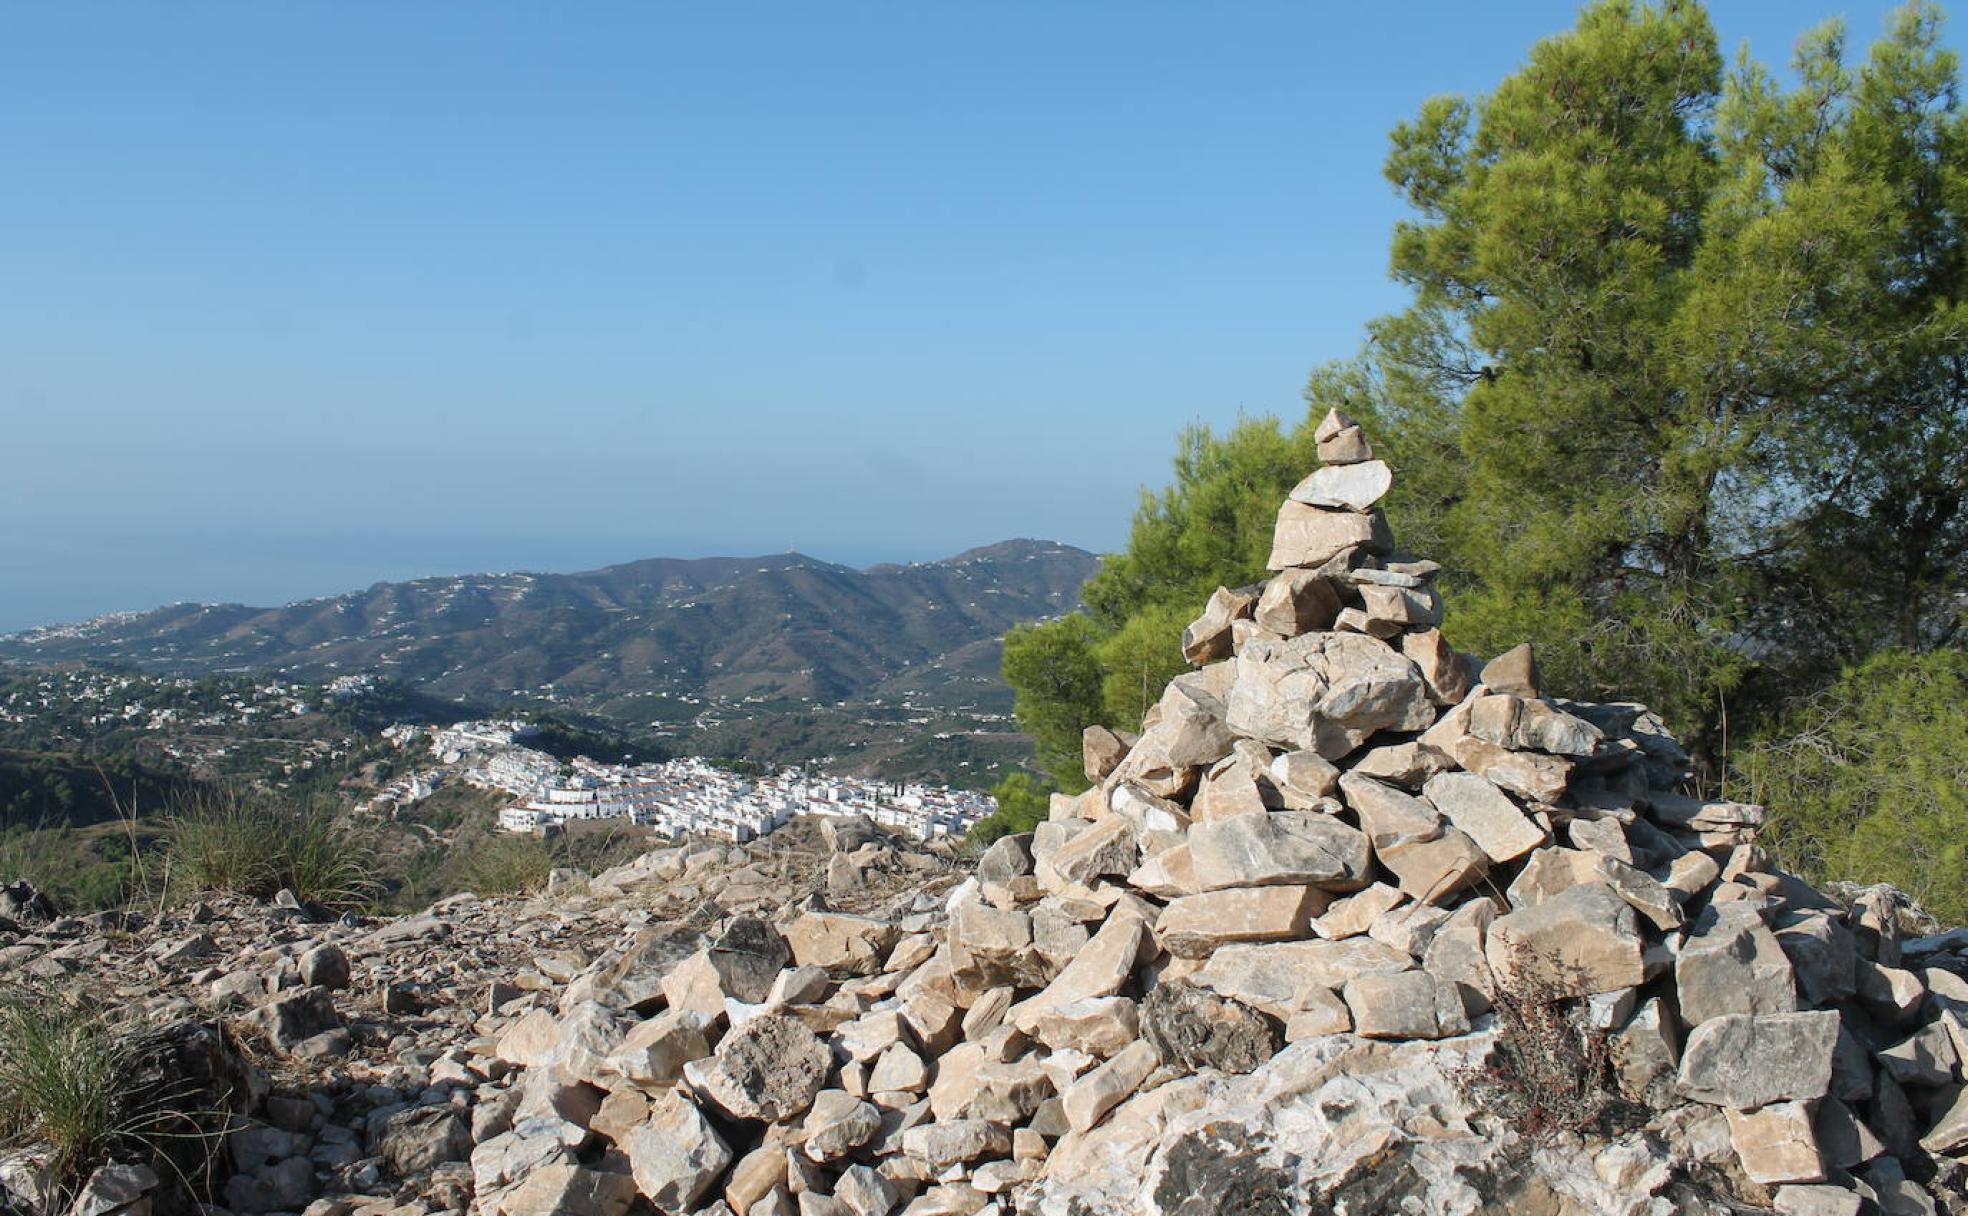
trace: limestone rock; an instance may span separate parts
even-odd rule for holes
[[[1749,1111],[1726,1109],[1732,1142],[1747,1176],[1753,1181],[1765,1185],[1821,1182],[1826,1175],[1813,1130],[1810,1104],[1798,1101],[1780,1101]]]
[[[1346,983],[1342,994],[1351,1014],[1354,1032],[1365,1037],[1431,1040],[1466,1033],[1470,1027],[1457,985],[1423,971],[1410,971],[1393,974],[1357,976]]]
[[[1232,887],[1315,884],[1332,890],[1355,890],[1366,884],[1371,855],[1365,835],[1334,817],[1316,812],[1274,812],[1242,815],[1196,824],[1186,838],[1195,879],[1200,889],[1207,892]]]
[[[1519,809],[1509,797],[1481,775],[1465,772],[1442,772],[1428,779],[1422,792],[1425,799],[1458,829],[1470,837],[1493,862],[1508,862],[1546,843],[1549,835]]]
[[[1540,983],[1558,995],[1581,996],[1642,984],[1647,977],[1642,939],[1633,909],[1602,883],[1575,887],[1532,907],[1517,910],[1497,919],[1488,932],[1486,954],[1492,970],[1501,984]]]
[[[1173,899],[1155,922],[1155,936],[1169,953],[1184,958],[1204,958],[1225,944],[1243,942],[1284,941],[1307,936],[1312,918],[1324,910],[1332,895],[1317,887],[1300,885],[1226,888]]]
[[[1272,549],[1266,564],[1270,570],[1279,571],[1297,567],[1317,568],[1347,550],[1356,548],[1368,553],[1383,554],[1392,551],[1393,539],[1384,515],[1377,509],[1364,513],[1330,510],[1288,500],[1281,507],[1275,528]]]
[[[1781,1101],[1806,1101],[1822,1097],[1829,1090],[1833,1055],[1838,1036],[1839,1014],[1833,1011],[1752,1015],[1734,1014],[1717,1017],[1694,1028],[1685,1047],[1679,1073],[1679,1090],[1687,1097],[1742,1111]]]
[[[1329,627],[1337,616],[1342,606],[1337,592],[1330,581],[1317,571],[1295,569],[1282,572],[1269,580],[1257,604],[1253,619],[1264,629],[1286,638]]]
[[[637,1189],[659,1208],[671,1212],[689,1211],[706,1195],[733,1158],[728,1145],[692,1103],[681,1094],[673,1091],[654,1096],[649,1119],[630,1131],[622,1143]]]
[[[734,1117],[770,1121],[788,1119],[805,1111],[823,1086],[832,1063],[826,1046],[799,1019],[781,1014],[763,1014],[748,1021],[726,1035],[709,1061],[696,1061],[686,1067],[685,1074],[708,1098]]]
[[[1163,1060],[1189,1071],[1213,1068],[1228,1073],[1248,1073],[1269,1060],[1282,1047],[1278,1024],[1251,1007],[1188,982],[1178,981],[1159,985],[1150,992],[1142,1010],[1142,1033]]]
[[[1526,698],[1534,698],[1540,695],[1540,675],[1532,647],[1529,643],[1523,643],[1496,657],[1483,667],[1480,676],[1480,683],[1492,692]]]

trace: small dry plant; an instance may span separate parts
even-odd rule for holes
[[[1495,1049],[1479,1063],[1457,1072],[1453,1078],[1466,1100],[1507,1120],[1527,1141],[1542,1142],[1559,1135],[1609,1127],[1624,1120],[1632,1108],[1619,1092],[1608,1033],[1588,1025],[1585,1000],[1576,996],[1582,971],[1575,966],[1537,953],[1524,943],[1512,944],[1512,982],[1498,985],[1492,999],[1498,1035]]]

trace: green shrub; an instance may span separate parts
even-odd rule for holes
[[[1919,655],[1893,650],[1873,657],[1785,718],[1776,729],[1732,755],[1732,794],[1767,806],[1770,818],[1759,840],[1781,864],[1814,881],[1888,882],[1906,891],[1947,924],[1968,920],[1968,652],[1946,650]]]

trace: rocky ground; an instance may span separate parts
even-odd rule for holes
[[[1431,563],[1398,559],[1376,503],[1391,481],[1359,432],[1335,414],[1320,431],[1321,467],[1281,510],[1268,584],[1218,592],[1183,639],[1197,670],[1172,681],[1138,737],[1086,732],[1087,794],[1058,798],[1037,832],[997,842],[971,869],[847,819],[800,825],[757,846],[669,848],[530,900],[455,899],[397,921],[316,923],[305,909],[214,904],[154,918],[52,922],[20,892],[0,969],[143,1007],[151,1021],[193,1028],[170,1041],[198,1076],[243,1078],[214,1211],[349,1216],[708,1213],[724,1216],[1364,1216],[1368,1213],[1784,1213],[1789,1216],[1968,1213],[1968,930],[1939,931],[1887,887],[1829,895],[1777,870],[1754,842],[1763,808],[1689,795],[1687,756],[1646,708],[1545,697],[1527,648],[1479,664],[1443,643]],[[132,1162],[103,1170],[71,1210],[79,1216],[164,1210],[171,1190]],[[32,1159],[15,1153],[0,1178],[27,1206],[36,1187]]]

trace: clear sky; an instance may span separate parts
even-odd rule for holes
[[[1180,427],[1297,410],[1305,372],[1356,347],[1364,319],[1402,303],[1384,270],[1396,202],[1379,172],[1388,129],[1435,92],[1484,92],[1576,13],[1572,3],[827,3],[16,4],[0,16],[0,630],[185,599],[272,603],[429,573],[579,569],[646,556],[798,551],[849,563],[933,558],[1015,535],[1116,548],[1142,487],[1162,484]],[[1844,14],[1860,49],[1882,29],[1884,3],[1718,0],[1710,6],[1725,43],[1781,63],[1806,24]]]

